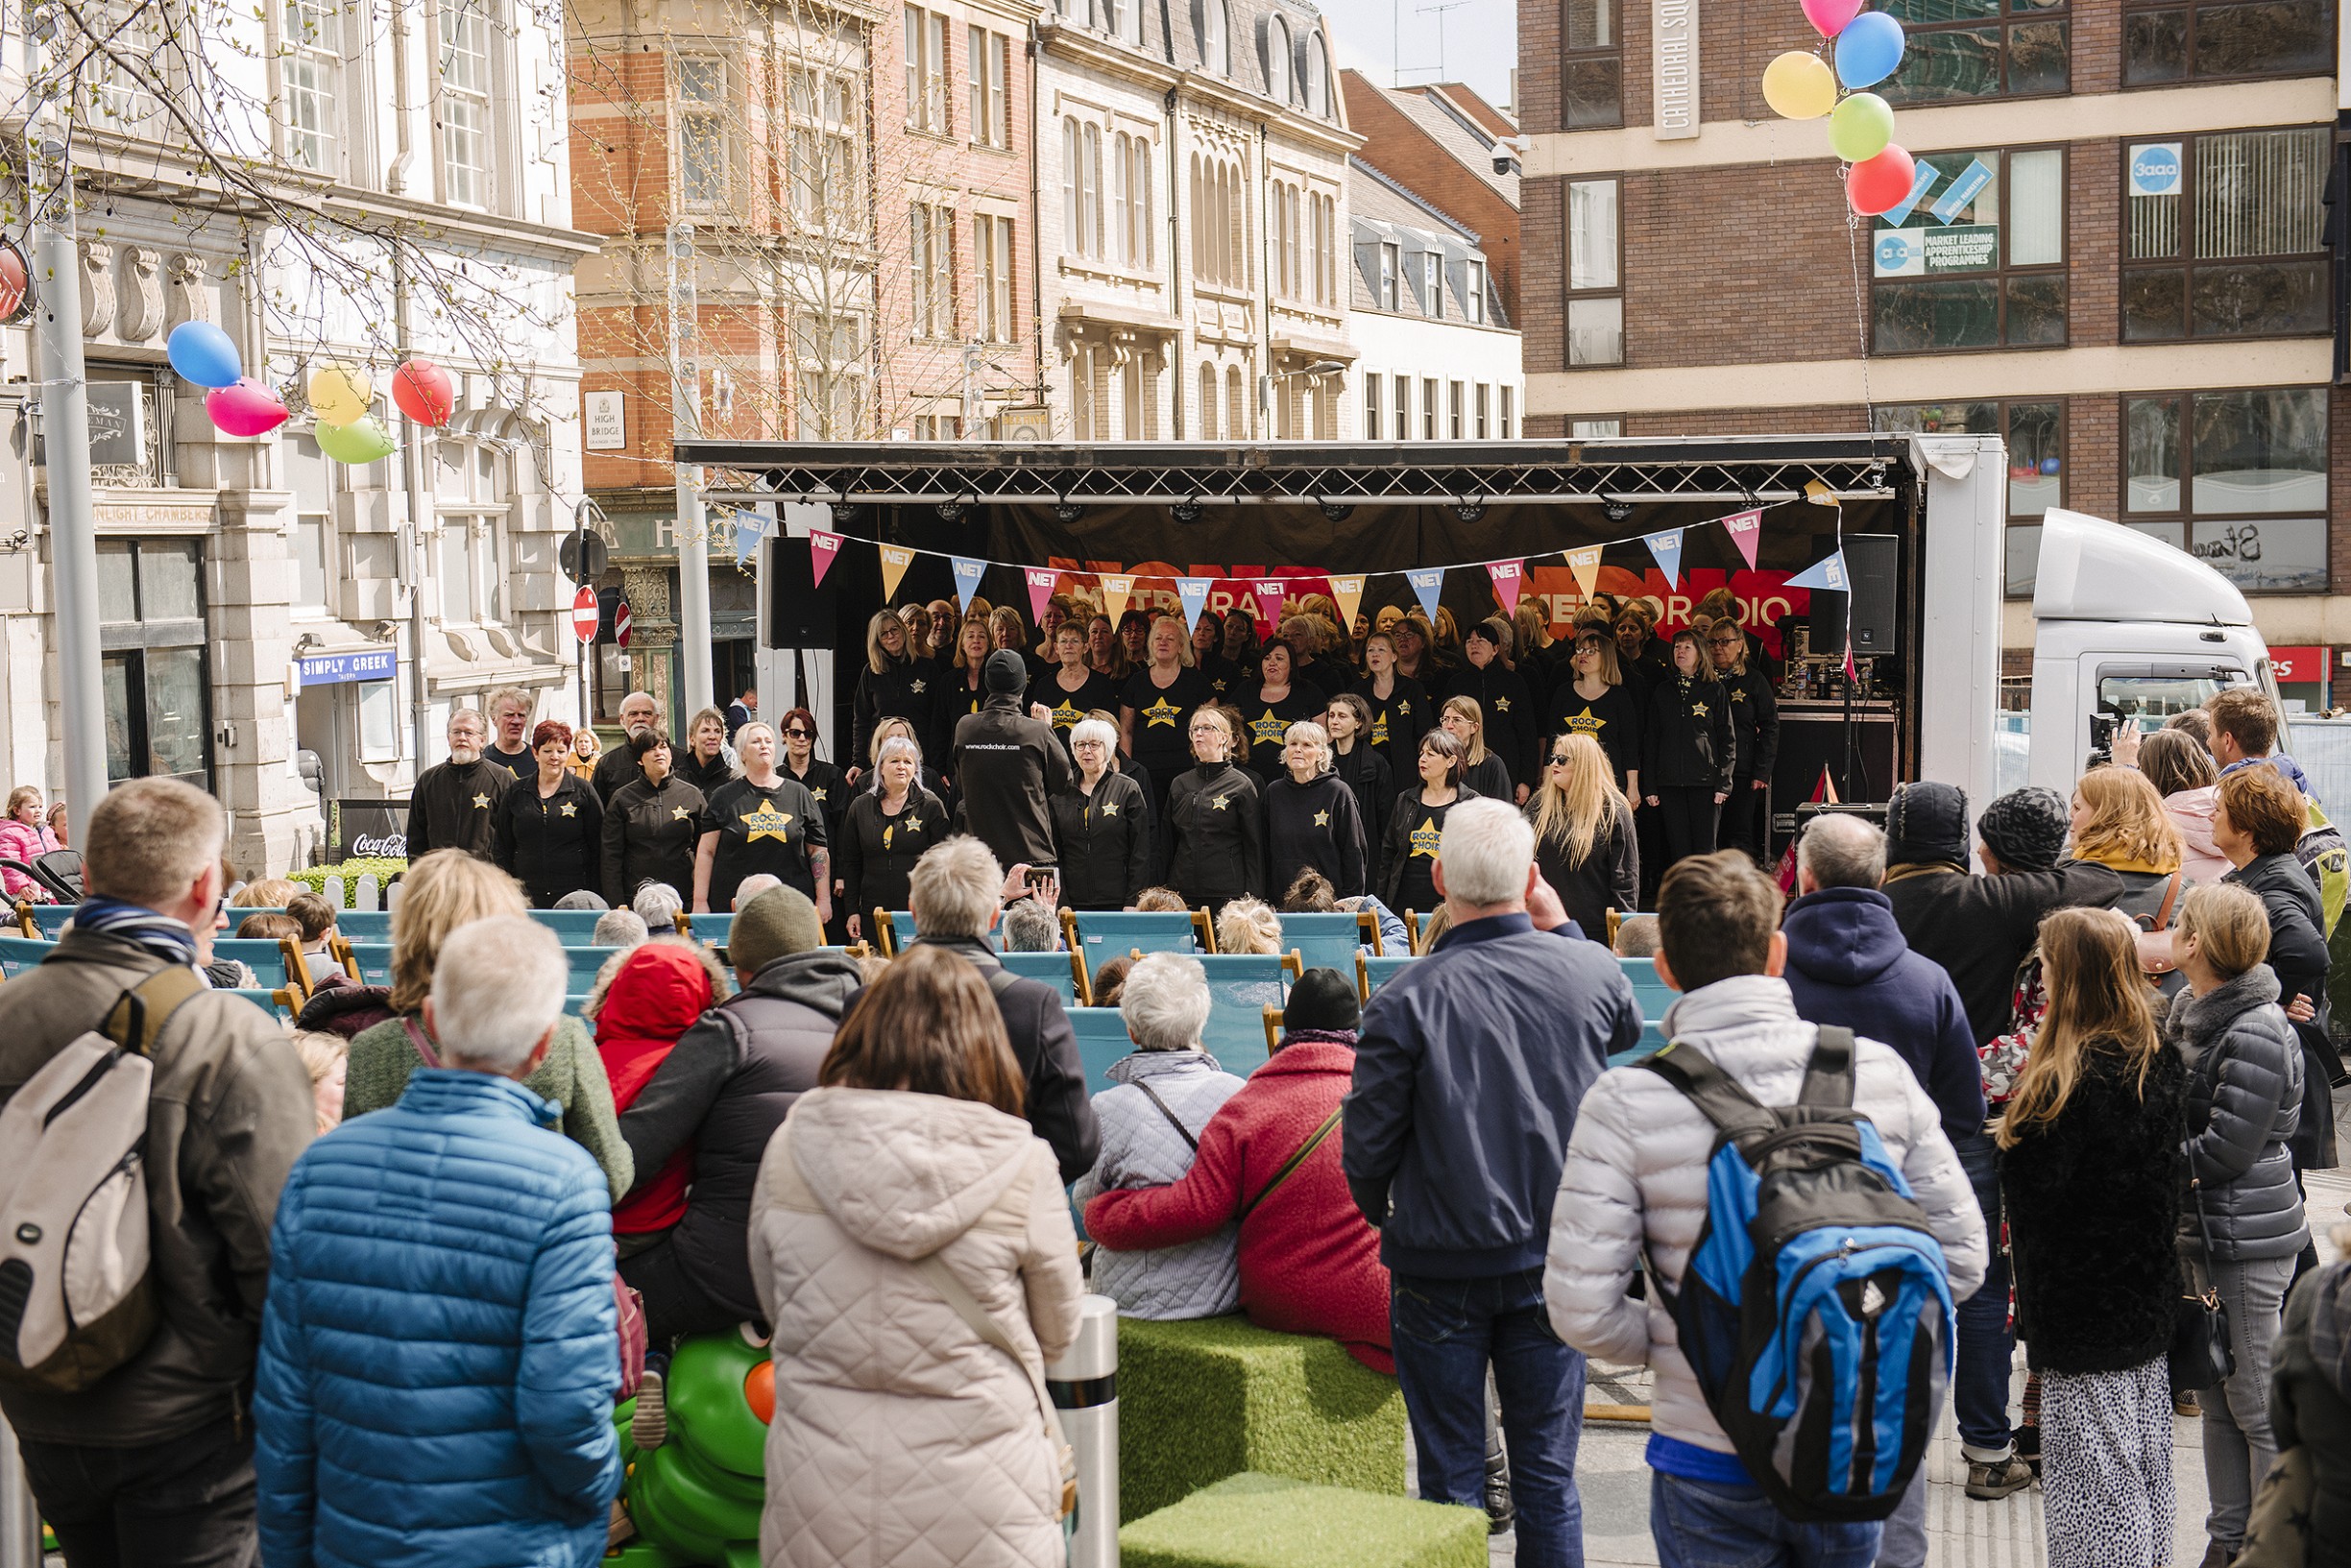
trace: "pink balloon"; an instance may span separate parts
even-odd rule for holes
[[[1835,37],[1863,9],[1862,0],[1801,0],[1802,9],[1807,19],[1825,37]]]
[[[1854,212],[1864,216],[1875,216],[1888,211],[1907,198],[1915,179],[1915,164],[1912,155],[1899,145],[1890,145],[1874,157],[1852,165],[1847,177],[1849,202]]]
[[[228,387],[212,390],[206,395],[206,409],[219,430],[233,437],[263,436],[288,420],[289,412],[275,389],[251,377],[243,377]]]

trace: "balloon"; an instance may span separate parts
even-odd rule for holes
[[[774,1411],[774,1363],[770,1357],[762,1357],[743,1379],[743,1394],[745,1403],[762,1423],[771,1425]]]
[[[310,408],[321,424],[346,425],[368,414],[373,385],[365,370],[355,365],[329,361],[311,373],[305,385]]]
[[[1856,163],[1869,159],[1884,150],[1892,138],[1895,121],[1892,109],[1880,96],[1864,92],[1851,95],[1841,102],[1830,116],[1829,129],[1830,147],[1842,160]]]
[[[412,358],[402,363],[393,376],[392,397],[399,409],[411,421],[435,428],[448,424],[454,411],[454,387],[448,373],[426,359]]]
[[[1771,108],[1783,117],[1800,120],[1816,118],[1830,112],[1836,100],[1835,80],[1829,66],[1817,56],[1800,51],[1789,51],[1779,56],[1766,67],[1761,84],[1764,96]]]
[[[234,387],[243,375],[241,356],[233,341],[219,326],[207,322],[190,321],[174,327],[167,341],[167,355],[174,370],[190,382],[215,390]]]
[[[1906,199],[1916,177],[1913,157],[1899,145],[1889,145],[1871,158],[1854,164],[1848,173],[1847,183],[1849,202],[1855,213],[1873,217],[1890,210]]]
[[[1880,12],[1867,12],[1855,17],[1836,37],[1836,75],[1849,89],[1866,88],[1887,78],[1901,65],[1904,47],[1903,30],[1898,20]]]
[[[266,434],[285,422],[290,413],[275,389],[257,380],[240,377],[228,386],[207,391],[205,400],[206,410],[218,429],[232,437],[252,437]]]
[[[365,416],[346,425],[318,425],[314,437],[324,454],[345,464],[358,465],[376,461],[397,450],[397,445],[372,416]]]
[[[1807,19],[1824,36],[1834,37],[1853,20],[1862,8],[1862,0],[1802,0],[1802,8]]]

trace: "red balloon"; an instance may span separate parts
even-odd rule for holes
[[[1855,213],[1874,216],[1889,211],[1907,198],[1915,179],[1915,164],[1912,155],[1899,145],[1889,145],[1877,156],[1851,166],[1847,179],[1849,203]]]
[[[415,422],[437,428],[448,424],[454,411],[454,387],[448,374],[428,360],[413,357],[400,364],[392,380],[392,397],[401,412]]]

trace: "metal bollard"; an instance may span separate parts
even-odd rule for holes
[[[28,1484],[17,1442],[4,1419],[0,1419],[0,1568],[39,1568],[42,1561],[40,1515]]]
[[[1118,1319],[1115,1300],[1090,1293],[1081,1299],[1077,1336],[1068,1353],[1046,1366],[1047,1385],[1065,1436],[1074,1451],[1079,1498],[1067,1558],[1070,1568],[1117,1568],[1119,1561],[1119,1421],[1116,1386]]]

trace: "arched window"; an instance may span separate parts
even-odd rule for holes
[[[1081,139],[1079,125],[1074,117],[1065,117],[1062,141],[1063,249],[1066,254],[1082,254],[1080,190]]]
[[[1318,117],[1330,117],[1329,74],[1326,45],[1319,33],[1310,37],[1307,50],[1306,68],[1306,99],[1308,111]]]
[[[1217,76],[1229,77],[1231,72],[1229,0],[1196,0],[1200,8],[1200,48],[1204,68]]]
[[[1099,257],[1103,253],[1101,205],[1103,162],[1100,128],[1088,123],[1082,129],[1083,154],[1080,165],[1079,229],[1080,238],[1079,248],[1082,253]]]
[[[1246,441],[1248,437],[1243,373],[1239,366],[1227,367],[1225,379],[1226,397],[1226,417],[1225,439],[1231,441]]]
[[[1188,190],[1191,235],[1191,265],[1196,278],[1205,279],[1207,273],[1207,251],[1203,241],[1207,230],[1208,213],[1205,205],[1200,157],[1196,152],[1190,158]]]
[[[1292,99],[1291,37],[1285,22],[1278,15],[1268,18],[1266,34],[1266,90],[1269,97],[1281,104],[1288,105]]]
[[[1131,171],[1131,136],[1122,132],[1115,136],[1109,170],[1110,220],[1110,256],[1122,265],[1129,265],[1132,259],[1129,250],[1131,227],[1129,176]]]
[[[1213,365],[1203,362],[1199,370],[1199,398],[1197,418],[1198,438],[1206,441],[1217,441],[1218,389],[1216,373]]]

